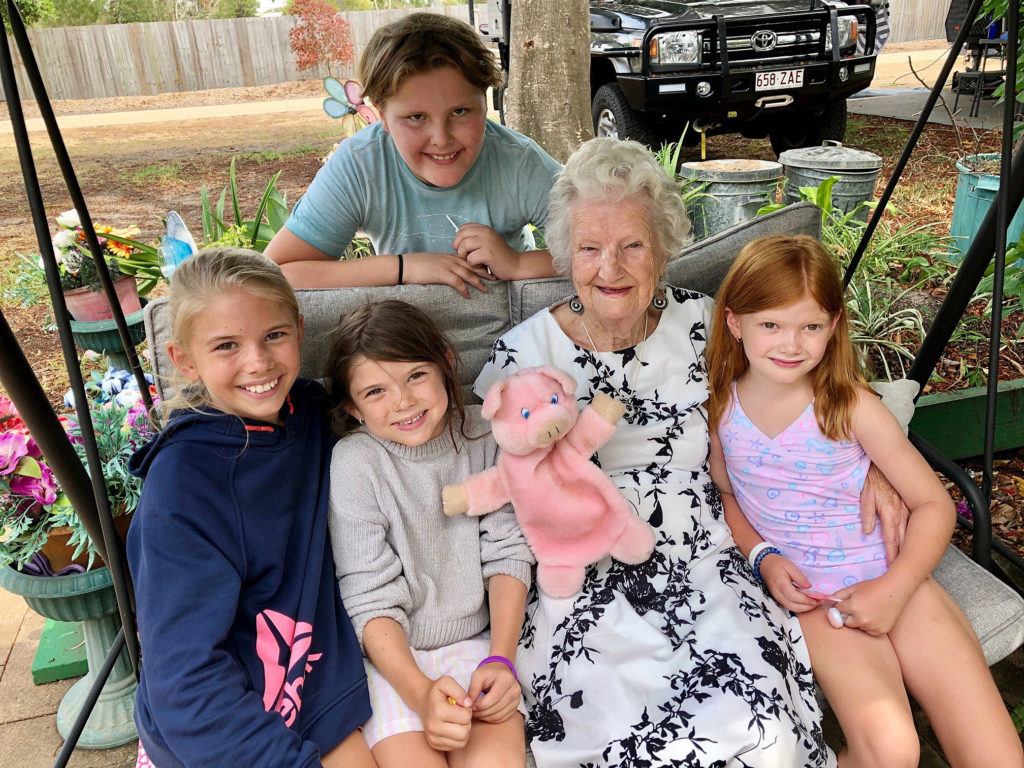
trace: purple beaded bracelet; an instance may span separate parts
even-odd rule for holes
[[[512,673],[516,681],[518,681],[517,673],[513,662],[504,656],[494,655],[486,658],[479,663],[477,667],[478,669],[487,663],[496,662],[503,663]]]

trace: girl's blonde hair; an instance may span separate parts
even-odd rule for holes
[[[463,438],[476,439],[465,434],[465,401],[457,375],[458,359],[452,346],[433,320],[418,308],[400,300],[385,300],[364,305],[347,315],[331,333],[328,360],[324,371],[330,402],[330,414],[334,430],[340,437],[358,428],[358,422],[346,409],[353,405],[350,389],[353,365],[360,359],[393,362],[425,362],[434,364],[440,369],[448,399],[448,429],[454,440],[454,420],[451,415],[456,414]]]
[[[390,98],[394,96],[406,78],[449,66],[456,68],[471,85],[483,92],[489,87],[498,88],[504,83],[503,74],[493,54],[486,48],[479,34],[462,21],[439,14],[421,12],[410,14],[376,30],[367,44],[359,64],[359,76],[363,85],[363,95],[379,108]]]
[[[262,254],[251,250],[232,247],[216,247],[202,250],[178,266],[173,275],[168,296],[168,306],[172,342],[189,351],[196,320],[211,302],[234,290],[243,290],[255,296],[278,303],[286,307],[298,328],[300,315],[296,295],[277,265]],[[160,404],[165,420],[174,409],[192,409],[212,405],[209,393],[201,381],[190,383],[176,370],[172,386],[177,393]]]
[[[858,391],[866,382],[850,338],[842,284],[837,261],[816,239],[808,236],[775,235],[752,241],[741,250],[725,278],[716,297],[712,332],[706,353],[709,377],[709,424],[715,430],[731,405],[731,384],[747,371],[748,361],[742,346],[730,333],[726,323],[726,309],[737,315],[744,315],[794,303],[809,295],[833,318],[838,318],[823,358],[810,374],[817,422],[823,434],[834,440],[849,438]]]

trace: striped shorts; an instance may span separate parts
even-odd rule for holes
[[[363,734],[371,750],[378,742],[391,736],[411,731],[423,731],[423,726],[417,714],[407,706],[388,681],[364,658],[367,675],[370,699],[373,714],[363,727]],[[464,689],[468,689],[472,675],[480,661],[487,657],[490,648],[489,633],[485,632],[471,638],[433,650],[411,650],[419,669],[432,680],[445,676],[451,677]],[[520,698],[519,711],[525,716],[525,706]]]

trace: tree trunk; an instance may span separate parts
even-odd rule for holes
[[[580,144],[594,135],[590,110],[589,68],[589,0],[513,0],[511,13],[510,70],[506,99],[506,121],[509,126],[534,139],[554,158],[563,163]]]

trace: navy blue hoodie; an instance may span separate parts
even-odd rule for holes
[[[327,536],[328,471],[333,438],[324,418],[325,394],[315,382],[297,380],[282,411],[284,426],[247,421],[215,411],[177,412],[165,429],[131,458],[130,470],[144,479],[143,495],[128,535],[128,555],[136,593],[143,668],[136,698],[135,718],[143,746],[157,768],[181,766],[320,766],[319,755],[328,752],[371,715],[360,649],[340,598]]]

